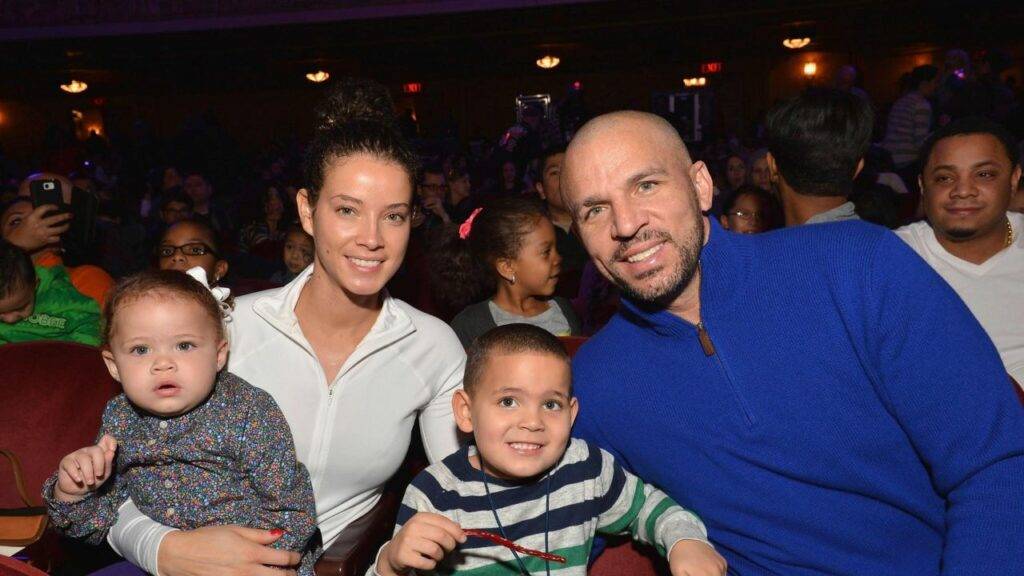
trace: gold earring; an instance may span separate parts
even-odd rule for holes
[[[516,282],[516,277],[514,272],[513,272],[510,280],[510,284],[514,285]]]

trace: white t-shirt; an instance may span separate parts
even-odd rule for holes
[[[922,221],[897,229],[896,233],[949,283],[973,313],[995,344],[1009,374],[1024,388],[1024,214],[1009,212],[1008,217],[1014,232],[1014,241],[1011,245],[981,264],[973,264],[950,254],[941,246],[929,224]]]

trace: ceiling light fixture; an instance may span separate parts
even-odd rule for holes
[[[803,37],[799,38],[787,38],[782,41],[783,46],[789,49],[799,49],[805,47],[811,43],[811,38],[807,37]]]
[[[77,80],[72,79],[68,84],[61,84],[60,89],[66,92],[74,94],[80,93],[85,91],[88,87],[87,83]]]
[[[558,57],[550,55],[545,55],[537,60],[536,63],[537,66],[543,69],[551,69],[559,65],[560,61]]]
[[[320,83],[324,82],[330,78],[330,74],[327,72],[322,70],[318,70],[318,71],[305,74],[306,79],[314,83]]]

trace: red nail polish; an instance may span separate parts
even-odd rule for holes
[[[278,528],[275,528],[269,531],[272,536],[280,536],[284,534],[286,532],[282,529]]]

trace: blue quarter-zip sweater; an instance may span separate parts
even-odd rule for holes
[[[626,300],[620,313],[579,351],[572,366],[581,409],[574,432],[614,453],[625,466],[704,518],[711,540],[737,574],[846,575],[1024,574],[1024,414],[991,341],[952,289],[890,231],[859,222],[806,226],[753,237],[726,232],[712,220],[710,237],[701,254],[701,329],[663,310],[649,310]]]

